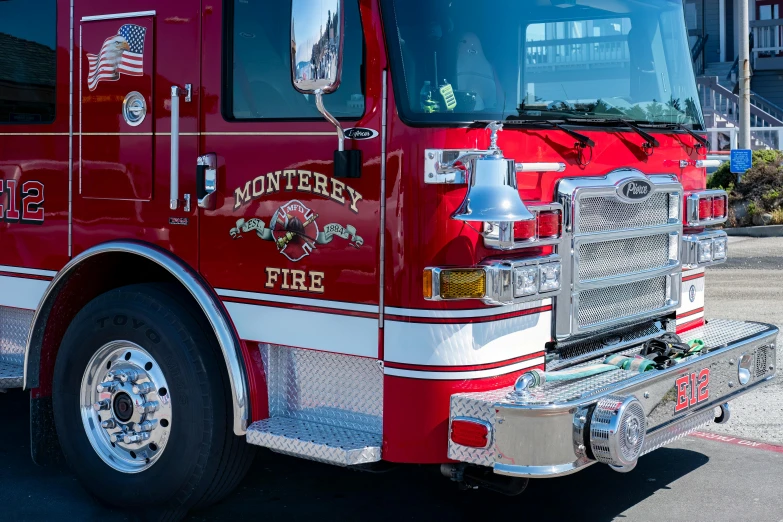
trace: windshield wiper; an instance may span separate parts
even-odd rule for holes
[[[660,147],[660,144],[656,138],[639,128],[636,123],[628,120],[617,118],[618,119],[604,118],[587,118],[585,119],[579,119],[567,120],[570,121],[584,123],[610,124],[623,125],[635,132],[645,140],[644,149]]]
[[[514,116],[509,116],[504,124],[506,125],[513,126],[542,125],[540,124],[548,125],[561,131],[576,139],[581,147],[594,147],[596,142],[584,135],[564,127],[560,122],[564,120],[542,120],[520,119]]]
[[[696,146],[698,148],[704,147],[708,150],[711,148],[709,140],[698,134],[684,125],[680,123],[666,123],[661,125],[665,128],[675,128],[684,131],[693,137],[698,143]]]

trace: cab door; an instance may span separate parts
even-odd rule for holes
[[[194,204],[188,206],[187,197],[195,192],[196,160],[198,156],[201,0],[154,1],[142,0],[118,6],[101,0],[80,0],[74,4],[75,39],[74,64],[74,109],[75,127],[73,197],[73,255],[90,247],[111,240],[132,238],[159,246],[197,267],[197,212]],[[172,185],[177,186],[176,205],[171,205]],[[176,100],[171,87],[178,87]],[[174,110],[178,101],[179,115]]]
[[[379,254],[381,155],[380,66],[377,60],[366,64],[359,0],[345,1],[344,50],[342,83],[337,92],[324,96],[326,107],[356,139],[346,139],[345,148],[362,152],[360,177],[345,178],[334,170],[334,152],[338,145],[336,129],[319,114],[314,99],[293,89],[291,65],[291,0],[225,0],[222,10],[216,9],[204,18],[202,163],[214,172],[214,190],[210,203],[200,210],[200,270],[221,295],[242,339],[377,358],[378,354]],[[312,67],[310,61],[296,67]]]

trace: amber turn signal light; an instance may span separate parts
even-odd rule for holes
[[[425,269],[423,273],[423,297],[426,299],[432,299],[432,269]]]

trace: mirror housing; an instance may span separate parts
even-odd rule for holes
[[[291,59],[293,87],[300,93],[314,95],[331,93],[337,90],[341,82],[344,17],[343,6],[345,0],[292,0],[291,31]]]
[[[344,21],[344,0],[292,0],[291,23],[291,66],[293,87],[300,93],[315,96],[316,107],[325,118],[335,126],[338,136],[338,147],[334,156],[334,177],[360,178],[361,166],[361,150],[344,150],[345,134],[338,120],[325,109],[322,95],[335,92],[340,87],[342,68]]]

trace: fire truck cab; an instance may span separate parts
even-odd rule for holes
[[[503,0],[487,4],[463,0],[167,0],[139,0],[124,10],[100,0],[0,1],[0,389],[25,388],[31,395],[33,459],[42,462],[61,452],[85,487],[102,501],[121,507],[128,497],[143,500],[151,513],[205,506],[224,498],[246,474],[256,447],[341,466],[372,468],[387,463],[437,464],[450,480],[520,493],[530,478],[562,476],[598,462],[629,472],[643,455],[711,421],[728,421],[728,401],[773,379],[777,328],[766,324],[704,319],[704,268],[726,260],[727,193],[705,190],[708,149],[680,0]],[[126,495],[118,498],[104,483],[121,484]]]

